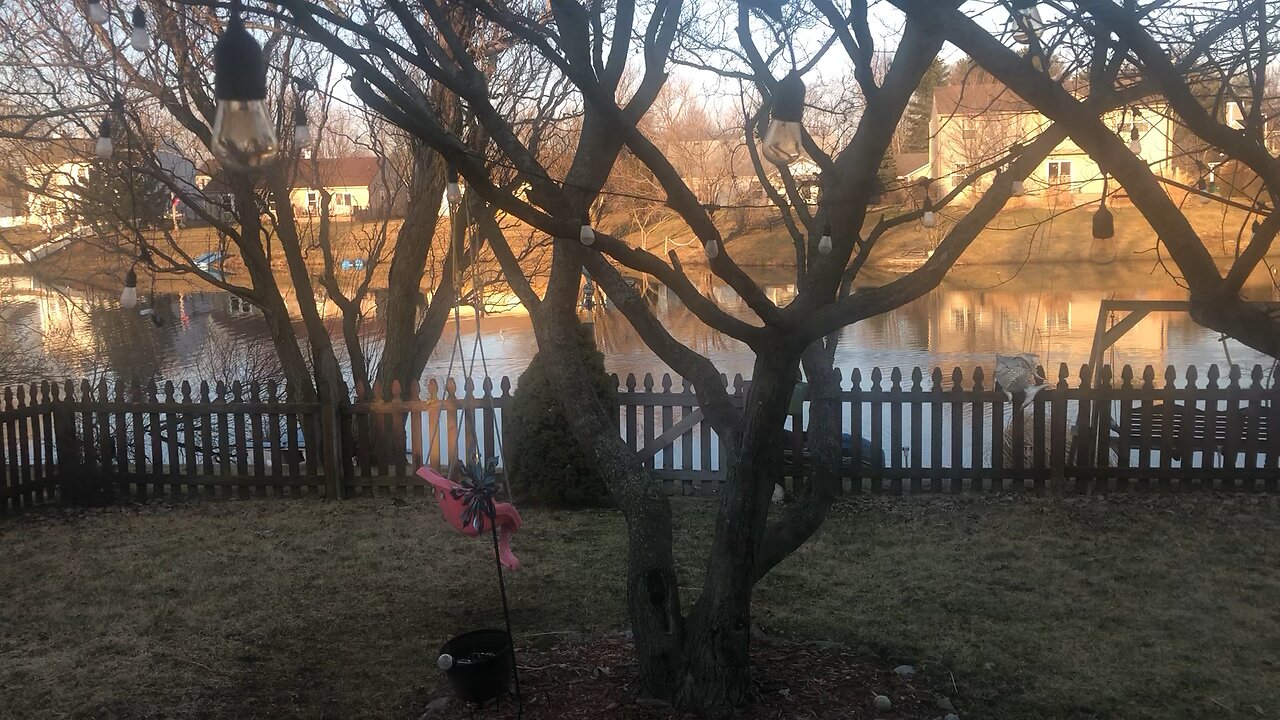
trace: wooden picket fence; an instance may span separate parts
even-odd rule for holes
[[[0,450],[4,455],[0,510],[60,500],[76,504],[167,497],[353,496],[427,491],[413,471],[424,464],[446,471],[451,459],[477,454],[501,459],[506,411],[513,397],[510,379],[431,383],[422,387],[361,389],[349,404],[305,402],[277,383],[232,384],[43,383],[5,389],[0,414]],[[846,437],[841,488],[845,493],[1100,492],[1189,490],[1275,491],[1280,474],[1280,441],[1270,436],[1280,407],[1261,367],[1254,367],[1246,383],[1235,366],[1224,379],[1213,366],[1202,381],[1193,367],[1180,376],[1170,367],[1159,382],[1151,366],[1137,376],[1128,366],[1114,379],[1107,367],[1096,384],[1085,366],[1073,386],[1063,365],[1054,383],[1039,393],[1010,395],[988,383],[981,367],[967,379],[958,368],[951,373],[852,372],[839,395]],[[728,464],[727,450],[701,413],[689,382],[648,375],[619,382],[619,432],[670,494],[718,493]],[[803,432],[790,433],[783,482],[792,487],[803,481],[807,455]],[[736,401],[743,402],[749,384],[739,376],[725,382]],[[788,427],[805,428],[807,404],[801,403]]]

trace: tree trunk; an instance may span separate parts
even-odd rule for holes
[[[688,632],[684,650],[688,669],[674,693],[673,702],[682,709],[715,714],[749,702],[753,694],[749,662],[752,592],[755,581],[755,567],[768,517],[774,484],[780,479],[783,445],[781,435],[791,394],[797,378],[798,357],[781,342],[775,348],[759,352],[748,392],[738,448],[728,468],[702,594],[688,621]]]

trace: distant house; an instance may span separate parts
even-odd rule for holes
[[[324,195],[328,195],[328,215],[332,217],[390,217],[404,214],[406,199],[399,174],[390,162],[378,157],[346,157],[342,158],[300,158],[289,173],[289,201],[296,216],[316,216],[322,211]],[[208,165],[197,173],[195,183],[208,201],[224,208],[233,207],[233,198],[221,179],[216,165]]]
[[[18,151],[19,156],[14,164],[21,166],[17,178],[24,184],[14,196],[23,195],[22,202],[17,205],[24,215],[11,217],[11,225],[38,225],[47,232],[66,224],[73,219],[72,205],[73,187],[88,180],[94,160],[94,140],[75,138],[60,138],[46,141],[38,140],[27,141]]]
[[[398,191],[400,179],[392,164],[381,158],[373,157],[300,159],[292,174],[293,182],[290,192],[290,203],[298,214],[316,215],[320,212],[322,204],[322,192],[330,195],[328,213],[333,216],[371,215],[377,218],[403,214],[404,193]]]
[[[75,187],[89,181],[91,172],[98,161],[94,152],[95,140],[82,138],[56,138],[47,140],[25,140],[14,146],[13,154],[8,161],[9,169],[0,180],[0,226],[39,226],[47,232],[76,221],[75,212],[77,194]],[[154,155],[155,163],[179,185],[192,183],[195,175],[193,164],[179,153],[168,149],[158,149]]]
[[[1049,121],[1003,84],[966,84],[939,87],[935,90],[930,130],[929,176],[935,179],[933,189],[934,195],[948,192],[961,183],[972,170],[1001,156],[1016,142],[1029,142]],[[1027,195],[1034,197],[1069,195],[1099,196],[1102,192],[1103,174],[1094,159],[1069,139],[1059,145],[1025,181]],[[1113,111],[1103,119],[1127,141],[1136,126],[1142,155],[1156,175],[1172,177],[1175,124],[1164,104],[1142,101],[1137,117],[1127,108]],[[963,194],[970,199],[987,188],[979,183]]]

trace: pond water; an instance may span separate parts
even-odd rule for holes
[[[1164,272],[1147,265],[1117,263],[1109,266],[991,266],[958,268],[940,287],[904,307],[844,329],[836,361],[843,370],[859,367],[865,378],[875,366],[885,371],[942,368],[947,377],[956,366],[968,377],[977,365],[990,370],[996,353],[1036,352],[1052,377],[1059,363],[1068,363],[1073,376],[1088,358],[1102,299],[1185,300],[1186,292]],[[155,295],[155,313],[161,324],[119,308],[113,291],[50,285],[24,274],[0,277],[1,352],[11,382],[22,377],[90,377],[113,373],[128,377],[198,380],[247,379],[271,364],[273,349],[258,311],[227,293],[202,289],[162,292]],[[1165,365],[1196,366],[1203,372],[1213,363],[1224,367],[1229,360],[1248,369],[1256,362],[1270,369],[1270,360],[1193,322],[1184,312],[1153,313],[1122,337],[1105,359],[1114,365],[1155,366],[1161,376]],[[460,335],[451,322],[424,375],[463,375],[470,367],[478,377],[486,365],[490,376],[517,378],[537,350],[528,316],[517,310],[483,317],[478,334],[473,316],[460,317]],[[674,337],[712,358],[724,374],[750,376],[752,355],[743,345],[707,329],[673,296],[658,289],[655,310]],[[595,334],[609,370],[620,375],[668,372],[616,310],[598,306],[592,314]],[[776,303],[787,303],[795,293],[787,270],[760,270],[753,273]],[[697,282],[732,312],[745,317],[748,311],[731,291],[705,274]],[[1255,299],[1280,299],[1271,277],[1262,272],[1249,283],[1246,294]],[[364,342],[374,354],[381,339],[371,334]],[[366,312],[380,312],[377,292]],[[889,276],[865,278],[867,283],[884,283]]]

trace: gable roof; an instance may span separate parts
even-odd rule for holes
[[[324,187],[368,187],[377,181],[386,161],[377,156],[298,159],[289,175],[291,188]],[[228,192],[223,180],[220,166],[212,160],[198,169],[197,174],[210,177],[210,181],[203,191],[208,194]]]
[[[383,162],[379,157],[369,157],[355,157],[299,159],[292,175],[295,187],[319,185],[323,187],[368,187],[378,178]]]
[[[934,110],[941,116],[977,116],[992,112],[1028,112],[1033,110],[1030,105],[1005,85],[996,83],[967,83],[956,85],[938,86],[934,92]]]
[[[900,177],[904,177],[923,168],[929,164],[929,152],[914,152],[912,153],[900,153],[895,156],[896,171]]]

